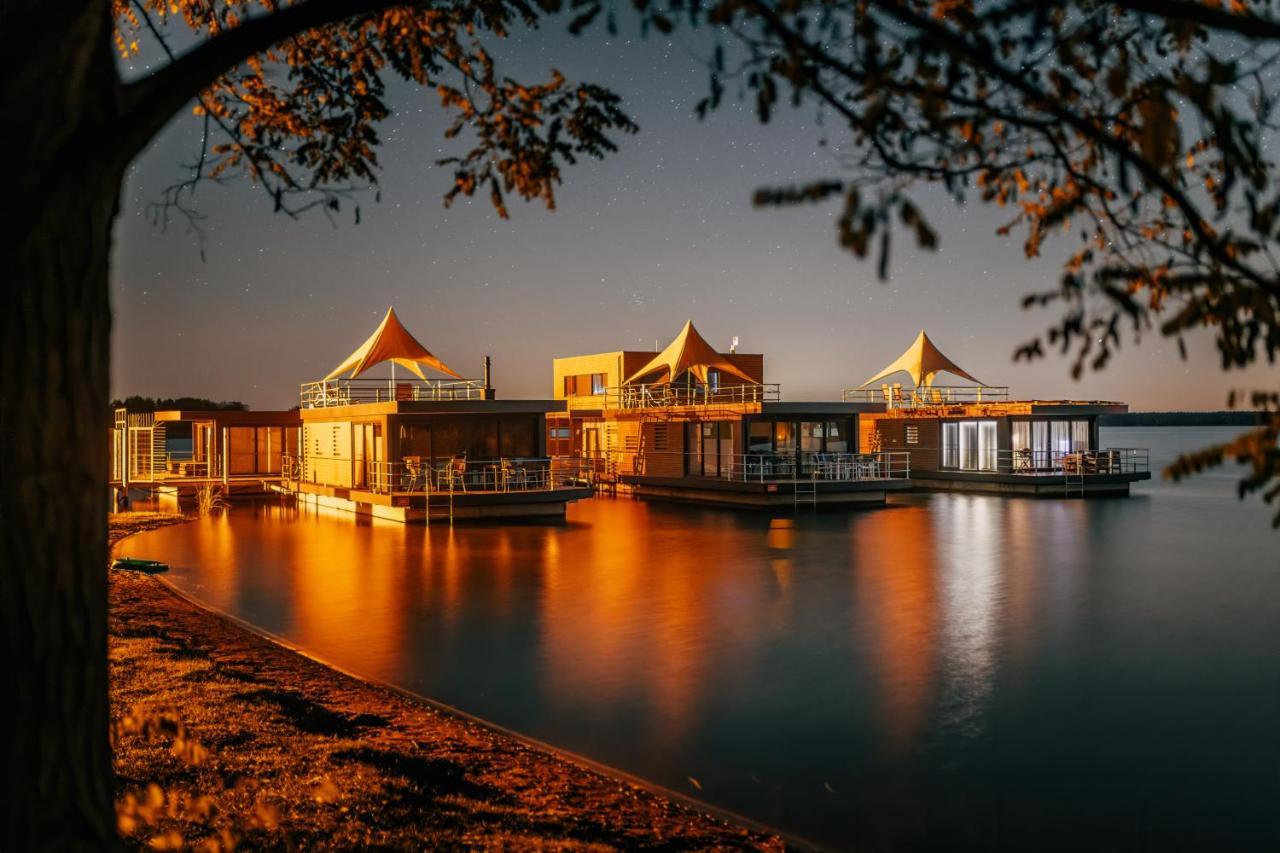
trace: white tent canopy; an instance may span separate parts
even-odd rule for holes
[[[421,368],[426,367],[455,378],[462,378],[417,341],[400,322],[393,308],[389,308],[382,322],[370,337],[353,353],[325,377],[325,381],[335,379],[350,371],[348,378],[354,378],[385,360],[406,368],[421,379],[427,379]]]
[[[716,351],[698,332],[691,321],[687,321],[680,333],[672,343],[648,363],[625,381],[627,385],[635,384],[638,380],[661,371],[660,375],[652,384],[668,384],[688,372],[701,383],[708,384],[708,371],[714,369],[723,374],[731,374],[753,385],[758,383],[730,361]]]
[[[916,387],[925,387],[932,386],[936,375],[941,372],[946,372],[969,380],[979,385],[985,385],[980,380],[961,368],[940,351],[929,338],[923,329],[910,347],[895,361],[863,383],[861,387],[866,387],[899,372],[905,372],[910,375]]]

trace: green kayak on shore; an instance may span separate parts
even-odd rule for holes
[[[165,564],[158,561],[127,557],[123,557],[116,559],[113,563],[113,568],[121,570],[136,571],[148,573],[157,573],[167,571],[169,567]]]

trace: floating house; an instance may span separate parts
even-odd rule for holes
[[[860,452],[857,439],[860,415],[885,409],[879,402],[783,402],[779,384],[764,383],[764,355],[716,351],[689,322],[662,352],[624,350],[554,359],[553,393],[567,408],[547,417],[547,445],[553,455],[594,460],[601,480],[630,487],[636,496],[725,505],[770,508],[809,504],[860,504],[884,501],[888,492],[909,488],[909,453],[898,451]]]
[[[857,403],[882,403],[882,411],[865,415],[860,422],[860,444],[866,448],[910,453],[913,483],[927,488],[1056,496],[1128,494],[1131,482],[1150,479],[1147,449],[1101,447],[1098,425],[1099,415],[1128,411],[1124,403],[1097,401],[1010,399],[1007,386],[987,386],[942,353],[923,330],[905,353],[862,385],[845,392],[844,399]],[[940,385],[935,380],[943,372],[968,381],[968,385]],[[910,380],[910,385],[888,381],[900,375]]]
[[[113,505],[124,506],[123,497],[139,490],[155,497],[161,505],[175,509],[191,504],[200,487],[213,487],[224,497],[266,494],[280,480],[285,459],[297,453],[301,419],[296,411],[195,410],[170,410],[151,412],[129,412],[124,408],[116,409],[111,434],[112,459],[110,484],[117,498]]]
[[[488,359],[483,380],[464,379],[414,338],[391,309],[369,339],[323,379],[302,384],[300,398],[301,438],[297,453],[284,459],[284,488],[306,503],[402,522],[425,521],[431,518],[494,518],[563,516],[567,502],[590,496],[589,472],[570,459],[551,459],[545,445],[547,415],[564,410],[564,402],[548,400],[498,400],[490,384]],[[361,378],[371,368],[390,361],[390,379]],[[408,372],[408,378],[395,378],[396,366]],[[424,370],[441,375],[430,379]]]

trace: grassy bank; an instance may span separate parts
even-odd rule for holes
[[[439,711],[409,697],[351,678],[277,645],[185,600],[156,578],[112,570],[110,588],[111,703],[117,734],[116,754],[121,830],[132,844],[145,847],[197,846],[212,850],[241,846],[297,849],[386,847],[397,848],[600,849],[619,848],[710,849],[782,849],[781,840],[746,830],[477,724]],[[112,540],[181,518],[138,513],[111,517]]]

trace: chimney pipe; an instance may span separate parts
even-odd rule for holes
[[[484,400],[494,399],[493,389],[491,383],[491,359],[489,355],[484,356],[483,368]]]

